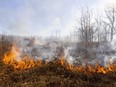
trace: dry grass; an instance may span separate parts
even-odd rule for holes
[[[56,63],[52,63],[52,62],[45,65],[44,65],[40,67],[34,67],[29,69],[21,70],[14,70],[11,66],[7,66],[2,64],[0,66],[0,87],[116,87],[116,72],[104,74],[90,73],[89,75],[85,75],[84,73],[75,72],[67,69],[61,65]]]
[[[58,63],[53,61],[47,64],[42,64],[42,66],[36,66],[28,69],[20,70],[14,70],[14,68],[12,66],[3,64],[1,59],[2,59],[4,54],[8,53],[11,48],[11,44],[8,43],[10,42],[4,42],[8,44],[1,43],[0,50],[0,83],[0,87],[116,87],[116,72],[109,72],[105,74],[101,73],[91,73],[91,72],[88,74],[80,73],[82,72],[73,71],[70,69],[68,69],[61,64]]]

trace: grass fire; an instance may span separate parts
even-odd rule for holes
[[[18,57],[17,53],[17,49],[19,48],[17,48],[14,46],[13,46],[10,52],[8,53],[10,54],[5,54],[2,60],[2,62],[6,65],[12,66],[14,69],[15,70],[22,70],[35,67],[35,66],[39,66],[38,67],[43,65],[42,60],[34,60],[28,57],[29,56],[24,56],[24,58],[18,60],[17,57]],[[72,71],[81,72],[86,74],[93,73],[99,73],[106,74],[110,72],[116,72],[116,66],[115,62],[114,64],[109,64],[107,67],[101,66],[96,63],[96,64],[92,66],[90,65],[86,65],[86,64],[83,66],[75,66],[68,63],[67,62],[63,57],[62,58],[58,58],[58,60],[55,60],[54,63],[58,63],[59,64],[65,68],[70,70]],[[44,65],[47,65],[49,62],[45,61]],[[53,61],[49,61],[51,62]]]
[[[8,53],[6,52],[1,60],[1,67],[0,65],[1,71],[0,73],[1,79],[0,78],[1,87],[7,86],[14,87],[25,87],[23,86],[30,87],[63,87],[67,86],[72,87],[86,87],[84,86],[91,87],[96,87],[97,84],[97,87],[115,87],[116,75],[116,64],[114,63],[110,64],[106,66],[103,66],[99,65],[96,61],[96,64],[92,65],[86,63],[83,65],[76,65],[68,63],[68,61],[63,57],[65,56],[60,56],[56,59],[49,61],[37,59],[32,58],[27,55],[26,55],[21,58],[20,49],[21,48],[17,48],[16,45],[12,45],[12,46]]]
[[[116,0],[0,0],[0,87],[116,87]]]

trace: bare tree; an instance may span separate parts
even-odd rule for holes
[[[102,28],[102,21],[100,17],[101,16],[97,16],[97,18],[95,20],[95,25],[97,33],[96,34],[97,41],[98,45],[96,46],[99,46],[100,40],[100,35],[101,37],[100,33],[102,32],[100,32]]]
[[[88,52],[88,47],[92,46],[94,39],[94,35],[96,31],[94,27],[94,25],[91,13],[90,12],[88,9],[84,9],[84,11],[82,8],[81,15],[79,23],[79,28],[77,28],[79,37],[79,41],[80,40],[83,45],[84,43],[85,50],[86,48],[85,52],[86,58],[88,54],[87,50]]]
[[[114,6],[114,5],[110,6],[105,10],[106,17],[108,19],[104,22],[109,26],[110,32],[110,41],[112,41],[114,37],[114,32],[116,29],[115,30],[116,22],[116,10]]]
[[[101,34],[102,41],[106,41],[106,43],[109,39],[109,34],[110,34],[108,30],[109,30],[109,26],[105,23],[102,23],[102,34],[101,32],[102,36]]]

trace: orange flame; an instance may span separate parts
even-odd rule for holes
[[[14,46],[13,45],[12,49],[8,55],[6,54],[4,55],[3,62],[4,64],[13,66],[15,70],[16,69],[22,69],[20,70],[24,69],[29,68],[36,66],[37,63],[38,65],[41,64],[41,61],[38,60],[36,64],[35,61],[33,59],[29,59],[29,57],[28,56],[24,56],[26,57],[19,59],[21,60],[17,60],[19,50]]]
[[[35,60],[31,59],[27,56],[24,56],[26,57],[19,59],[21,60],[17,60],[18,54],[20,53],[19,49],[16,48],[16,46],[13,46],[11,51],[8,55],[6,54],[4,55],[3,62],[4,64],[13,66],[15,70],[16,69],[20,69],[21,70],[34,67],[35,66],[40,66],[42,65],[42,61],[41,60],[33,61]],[[66,68],[66,69],[78,72],[82,72],[86,74],[93,73],[98,73],[107,74],[109,72],[116,72],[116,64],[109,64],[108,67],[104,67],[97,64],[93,65],[95,66],[89,65],[79,66],[75,66],[68,63],[67,63],[65,59],[62,58],[64,57],[60,58],[59,57],[58,63]],[[47,65],[49,63],[47,62],[43,63]]]

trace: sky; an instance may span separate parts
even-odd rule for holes
[[[80,9],[83,7],[87,7],[93,10],[94,13],[100,12],[101,13],[106,5],[110,3],[116,3],[116,0],[0,0],[0,33],[3,34],[9,34],[25,36],[31,35],[42,36],[46,37],[47,36],[54,36],[58,34],[58,33],[62,36],[66,36],[73,32],[75,30],[75,26],[79,17],[80,13]]]

